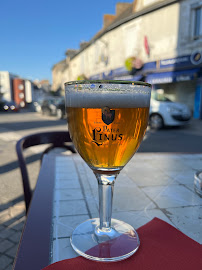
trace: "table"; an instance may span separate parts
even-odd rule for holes
[[[98,203],[97,184],[93,173],[77,154],[69,156],[63,154],[59,155],[49,154],[44,157],[37,183],[20,243],[14,266],[15,270],[29,269],[38,270],[52,263],[60,260],[77,256],[77,254],[71,249],[69,238],[74,228],[83,221],[90,218],[98,216]],[[149,221],[155,216],[171,224],[179,229],[197,242],[202,243],[202,236],[201,213],[202,199],[194,192],[194,173],[202,168],[202,154],[169,154],[137,153],[127,165],[118,177],[115,186],[113,210],[113,218],[124,220],[136,228],[141,226]]]

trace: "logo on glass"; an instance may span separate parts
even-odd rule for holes
[[[102,121],[107,125],[111,124],[114,120],[115,116],[115,110],[110,110],[110,108],[108,107],[104,107],[102,110]]]

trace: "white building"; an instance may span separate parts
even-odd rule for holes
[[[12,101],[13,100],[12,85],[12,81],[13,79],[19,77],[16,75],[12,74],[7,71],[0,71],[0,100],[1,98],[8,101]]]
[[[132,3],[118,3],[116,7],[116,15],[105,15],[103,29],[95,35],[93,39],[84,46],[81,46],[80,50],[69,55],[67,50],[67,58],[54,66],[53,71],[53,86],[57,80],[57,87],[64,88],[64,81],[76,80],[80,77],[91,79],[117,79],[140,80],[148,82],[152,84],[154,88],[164,89],[164,91],[172,100],[186,103],[194,113],[194,117],[198,118],[202,118],[202,13],[202,2],[198,0],[137,0]]]
[[[0,71],[0,100],[13,101],[14,101],[22,107],[23,107],[27,104],[29,104],[38,99],[39,94],[43,94],[42,91],[37,91],[38,89],[35,91],[33,84],[33,82],[29,80],[21,78],[18,76],[11,73],[7,71]],[[24,104],[23,106],[21,105]]]

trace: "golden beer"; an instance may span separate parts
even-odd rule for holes
[[[98,183],[99,205],[99,218],[92,218],[80,224],[74,231],[71,237],[70,241],[73,248],[79,255],[92,260],[109,262],[123,260],[135,253],[139,249],[140,243],[138,235],[134,228],[125,222],[111,218],[112,212],[112,205],[114,185],[117,177],[120,171],[136,152],[144,136],[148,122],[149,110],[151,91],[151,85],[142,82],[112,81],[96,81],[67,82],[65,85],[65,97],[69,132],[76,149],[84,160],[94,172]],[[120,247],[117,250],[117,238]]]
[[[148,122],[149,107],[131,108],[111,108],[103,106],[102,108],[89,108],[67,107],[68,123],[69,131],[73,142],[78,152],[88,165],[93,169],[115,169],[120,170],[131,158],[139,147],[145,133]]]

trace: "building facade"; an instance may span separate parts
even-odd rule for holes
[[[12,85],[13,79],[19,77],[16,75],[12,74],[7,71],[0,71],[0,99],[4,99],[8,101],[12,101],[13,99]]]
[[[103,29],[94,36],[91,41],[80,47],[80,49],[71,54],[67,54],[65,59],[54,66],[52,71],[53,77],[53,83],[64,90],[64,82],[81,78],[96,79],[109,79],[140,80],[148,82],[152,84],[154,89],[163,89],[165,94],[173,100],[187,104],[192,111],[195,118],[202,118],[202,3],[198,0],[137,0],[132,3],[125,5],[118,3],[116,7],[116,15],[110,15],[108,14],[104,16],[104,20]]]
[[[20,107],[25,107],[27,103],[28,104],[33,102],[33,96],[34,94],[33,85],[32,81],[20,78],[19,77],[19,76],[13,74],[7,71],[0,71],[0,100],[10,101],[14,101]]]

